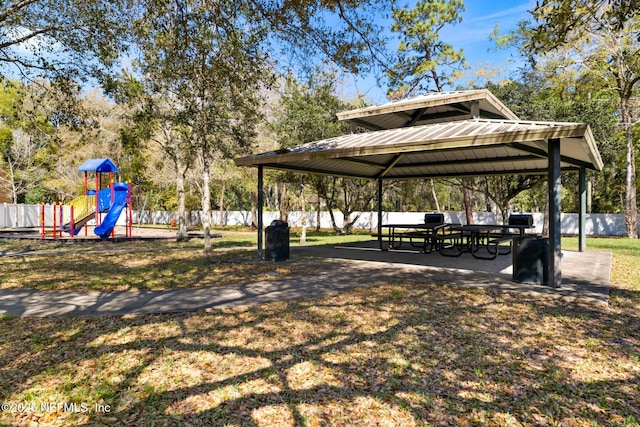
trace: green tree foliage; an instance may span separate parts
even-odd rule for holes
[[[342,135],[349,131],[349,127],[343,122],[338,122],[335,114],[346,109],[348,105],[335,95],[337,87],[337,75],[333,72],[323,72],[319,70],[302,85],[293,75],[289,74],[285,78],[283,90],[278,102],[278,107],[273,110],[270,126],[281,148],[287,148],[313,141]]]
[[[619,102],[619,124],[624,134],[626,155],[625,205],[624,209],[628,237],[638,238],[638,213],[636,163],[635,151],[637,143],[634,139],[633,127],[639,118],[634,112],[633,97],[637,96],[640,79],[640,12],[637,1],[573,0],[542,0],[533,11],[535,22],[531,39],[525,47],[539,54],[561,49],[566,56],[573,59],[575,63],[584,73],[598,79],[603,89],[615,94]]]
[[[14,0],[0,2],[0,67],[4,73],[10,73],[33,77],[38,76],[53,77],[63,75],[69,77],[96,76],[114,63],[125,49],[124,36],[128,23],[127,19],[129,2],[125,0]]]
[[[0,84],[0,121],[5,128],[14,126],[19,121],[18,116],[18,111],[19,105],[23,96],[20,83],[6,80]]]
[[[346,71],[353,73],[361,72],[386,64],[386,41],[382,27],[377,23],[380,16],[386,16],[391,8],[396,4],[395,0],[237,0],[236,4],[245,11],[248,24],[253,24],[264,32],[266,45],[265,49],[271,53],[271,60],[290,68],[313,71],[317,64],[327,61]]]
[[[29,169],[24,162],[14,162],[19,169],[15,170],[14,178],[24,173],[30,189],[26,191],[25,200],[41,202],[45,199],[64,198],[72,189],[74,180],[60,173],[62,159],[61,141],[72,132],[82,132],[85,137],[95,130],[95,121],[88,119],[82,109],[82,101],[78,95],[77,80],[100,79],[121,57],[126,50],[126,31],[130,28],[127,18],[130,14],[132,4],[127,0],[90,1],[78,0],[11,0],[0,2],[0,77],[5,78],[20,78],[29,91],[24,100],[20,122],[16,128],[19,139],[14,138],[13,160],[32,152],[34,147],[41,147],[28,163],[36,162],[44,169],[32,174],[25,173]],[[26,150],[23,155],[17,156],[19,150]]]
[[[36,203],[47,201],[64,201],[79,195],[83,190],[82,175],[77,172],[77,167],[89,157],[111,157],[120,167],[124,166],[120,177],[126,179],[134,176],[127,157],[130,149],[122,147],[120,135],[123,124],[123,115],[120,107],[109,101],[98,91],[89,91],[81,95],[79,87],[66,79],[59,78],[51,81],[39,79],[25,84],[15,81],[4,80],[0,88],[0,130],[3,137],[0,150],[4,154],[0,164],[5,190],[15,193],[13,198],[21,202]]]
[[[332,225],[335,231],[340,234],[349,234],[362,213],[369,210],[372,201],[376,194],[374,182],[357,179],[350,179],[335,177],[331,177],[316,181],[316,189],[321,198],[327,203]],[[337,222],[334,216],[333,209],[338,209],[343,215],[343,224],[342,228],[338,227]],[[356,216],[351,216],[356,212],[359,212]]]
[[[144,0],[83,1],[73,0],[28,0],[1,3],[0,8],[0,67],[4,73],[16,73],[29,78],[44,76],[68,94],[68,101],[78,101],[74,78],[96,77],[118,101],[135,100],[135,122],[125,123],[117,132],[120,146],[105,144],[82,149],[87,152],[113,149],[129,175],[141,176],[147,168],[140,154],[145,138],[162,139],[167,153],[179,159],[178,172],[183,179],[188,168],[198,163],[203,172],[201,185],[204,211],[208,213],[210,161],[220,161],[251,149],[254,144],[261,98],[273,81],[273,74],[282,69],[306,70],[321,61],[329,61],[350,72],[369,69],[382,61],[385,44],[375,23],[378,16],[385,13],[393,3],[382,0],[353,1],[335,0],[260,0],[256,1]],[[97,122],[77,109],[78,104],[60,102],[58,110],[47,110],[43,117],[57,134],[48,148],[49,171],[63,163],[62,140],[85,141],[90,132],[78,132],[95,127]],[[125,54],[135,74],[113,77],[108,72]],[[57,138],[62,130],[65,138]]]
[[[447,25],[454,25],[462,21],[461,13],[464,9],[464,2],[460,0],[419,0],[411,10],[407,7],[393,9],[393,16],[394,22],[391,27],[392,32],[400,33],[401,39],[398,49],[396,64],[386,72],[390,87],[389,94],[392,98],[413,96],[434,89],[441,92],[446,84],[450,84],[458,72],[466,66],[462,49],[456,50],[451,45],[440,40],[439,32]]]
[[[537,52],[549,48],[553,49],[563,46],[570,40],[576,38],[576,31],[589,30],[595,33],[602,33],[610,31],[622,31],[632,21],[636,19],[640,10],[637,0],[545,0],[537,2],[533,14],[539,24],[535,29],[530,40],[530,47]]]
[[[36,99],[39,95],[39,85],[24,86],[20,82],[4,80],[0,86],[0,169],[0,186],[11,195],[13,203],[24,202],[26,197],[30,201],[29,193],[33,192],[41,195],[46,177],[46,164],[48,160],[48,153],[53,137],[53,128],[47,118]]]
[[[444,207],[454,210],[463,209],[462,202],[457,203],[457,198],[461,199],[459,182],[448,182],[447,180],[415,179],[409,180],[389,180],[385,182],[385,186],[383,200],[383,210],[389,211],[408,212],[434,212],[443,210]]]

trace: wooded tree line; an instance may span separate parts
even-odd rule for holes
[[[211,209],[256,209],[256,171],[236,168],[230,159],[244,154],[283,148],[351,132],[334,118],[337,112],[368,104],[363,95],[347,100],[338,94],[344,73],[373,72],[388,89],[388,99],[400,99],[427,91],[487,87],[523,120],[583,121],[591,125],[605,164],[604,172],[590,175],[593,212],[625,212],[629,235],[637,238],[636,157],[639,142],[637,83],[640,78],[640,21],[636,1],[574,0],[543,1],[532,11],[531,18],[509,34],[493,34],[497,45],[518,46],[523,66],[513,76],[494,75],[488,70],[470,70],[462,51],[440,39],[442,27],[459,24],[465,4],[460,0],[419,0],[409,7],[385,1],[315,0],[272,1],[173,0],[64,1],[22,0],[0,5],[0,144],[1,160],[0,185],[18,202],[64,201],[82,192],[82,178],[75,168],[89,157],[111,157],[121,169],[123,179],[133,180],[138,207],[179,211],[180,236],[186,236],[186,210],[204,210],[205,250],[210,248]],[[510,210],[543,211],[546,198],[543,176],[506,177],[391,182],[385,186],[385,210],[496,210],[506,216]],[[369,182],[276,172],[266,174],[265,199],[268,209],[279,209],[284,220],[291,209],[338,209],[354,222],[351,212],[371,210],[376,188]],[[563,210],[577,211],[577,176],[564,175]],[[384,31],[377,16],[387,16],[392,25]],[[386,48],[392,39],[400,41],[395,51]],[[349,221],[341,231],[349,232]]]

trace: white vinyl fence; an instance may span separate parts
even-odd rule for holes
[[[0,204],[0,228],[33,228],[40,227],[41,205],[13,204]],[[620,214],[586,214],[586,235],[619,236],[626,235],[624,216]],[[139,211],[133,210],[133,217],[134,228],[138,223],[147,224],[170,224],[172,219],[176,218],[176,212],[158,211]],[[231,225],[251,225],[251,211],[225,211],[221,219],[219,211],[213,213],[214,224]],[[383,223],[420,223],[424,221],[424,213],[418,212],[383,212]],[[578,234],[578,213],[563,213],[561,217],[561,233],[566,234]],[[363,212],[355,223],[354,228],[374,230],[377,226],[377,212]],[[479,224],[501,223],[501,216],[485,212],[474,213],[474,222]],[[445,221],[453,223],[466,223],[464,212],[445,212]],[[543,213],[533,213],[535,229],[530,232],[542,233]],[[289,226],[301,227],[301,212],[290,212],[289,217]],[[263,222],[266,227],[274,220],[279,218],[279,213],[274,211],[266,211],[263,215]],[[199,225],[201,221],[201,212],[195,211],[188,214],[188,225]],[[317,212],[306,212],[306,221],[308,228],[316,228]],[[329,212],[321,212],[320,219],[321,228],[332,228]],[[52,225],[52,217],[53,207],[45,204],[45,225]],[[341,213],[336,211],[334,215],[339,228],[343,225],[343,218]],[[124,212],[117,225],[125,225]],[[356,214],[351,217],[355,218]]]

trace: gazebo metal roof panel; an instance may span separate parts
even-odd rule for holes
[[[449,92],[436,92],[394,102],[337,113],[338,120],[349,121],[360,126],[373,130],[394,129],[404,127],[462,120],[468,120],[474,118],[518,120],[518,117],[501,102],[489,91],[485,89]],[[474,117],[473,104],[477,104],[478,108],[476,112],[479,117]]]
[[[564,169],[584,168],[598,170],[602,169],[602,162],[588,125],[579,123],[539,122],[495,120],[467,120],[347,135],[314,142],[287,149],[235,159],[238,166],[256,166],[321,174],[374,179],[379,177],[404,179],[405,178],[518,173],[544,173],[547,166],[547,141],[552,138],[561,139],[561,164]]]

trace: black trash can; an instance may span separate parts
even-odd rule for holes
[[[265,260],[272,261],[281,261],[289,259],[289,229],[287,221],[275,220],[265,229]]]
[[[528,236],[522,237],[514,237],[513,242],[512,257],[513,265],[512,280],[516,282],[530,284],[549,284],[548,270],[549,260],[549,244],[547,238]]]

